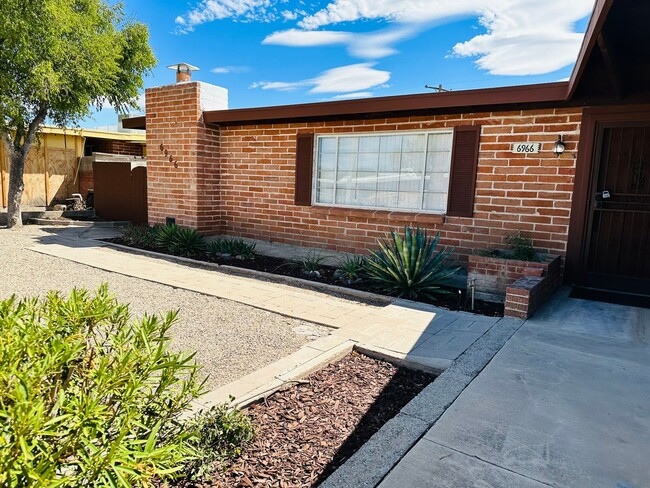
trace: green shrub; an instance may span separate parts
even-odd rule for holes
[[[334,274],[334,277],[347,284],[353,283],[362,280],[365,275],[365,258],[362,256],[349,256],[340,262]]]
[[[231,238],[221,237],[211,241],[208,245],[208,252],[214,257],[220,256],[225,254],[234,257],[242,259],[254,259],[256,255],[255,251],[256,247],[256,243],[252,242],[248,242],[240,238]]]
[[[190,257],[198,254],[205,250],[205,237],[195,229],[186,227],[182,227],[175,224],[160,226],[155,227],[156,238],[155,242],[158,247],[170,253],[181,256]]]
[[[156,247],[156,229],[148,226],[135,226],[131,225],[124,230],[122,237],[123,242],[127,245],[135,247],[153,248]]]
[[[510,247],[512,259],[527,261],[534,261],[536,258],[536,253],[533,244],[532,239],[522,235],[520,230],[507,237],[507,242]]]
[[[504,259],[511,259],[525,261],[542,261],[544,260],[543,256],[538,255],[534,249],[532,239],[522,235],[520,230],[506,237],[506,241],[509,247],[507,250],[493,249],[484,250],[479,253],[483,256]]]
[[[225,463],[237,457],[241,452],[242,446],[253,438],[254,430],[249,417],[228,403],[213,407],[207,411],[201,413],[190,420],[188,427],[198,435],[191,443],[198,454],[196,458],[187,465],[186,470],[191,477],[195,479],[206,478]]]
[[[304,274],[314,277],[320,277],[324,261],[328,258],[323,256],[317,250],[312,250],[302,256],[285,263],[278,267],[278,269],[283,268],[287,268],[291,270],[298,270]]]
[[[378,240],[379,250],[373,251],[365,266],[370,285],[380,292],[405,298],[416,299],[422,297],[433,298],[432,293],[447,293],[439,287],[440,282],[456,272],[458,268],[448,266],[444,263],[453,250],[444,248],[436,251],[440,235],[439,232],[432,240],[425,231],[418,228],[414,230],[405,226],[404,239],[396,232],[392,231],[389,237]]]
[[[67,299],[52,291],[46,298],[19,301],[14,297],[0,302],[0,486],[16,487],[145,486],[153,479],[174,476],[186,463],[196,461],[195,433],[180,422],[180,415],[201,392],[202,385],[197,382],[197,368],[192,356],[169,351],[168,332],[177,315],[173,311],[164,316],[146,316],[140,321],[131,319],[128,306],[118,304],[103,285],[94,295],[82,290],[73,290]]]

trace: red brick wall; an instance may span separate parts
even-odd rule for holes
[[[207,127],[203,124],[200,106],[200,85],[194,82],[148,89],[146,95],[147,129],[147,167],[149,223],[163,223],[167,216],[176,218],[178,224],[197,228],[206,234],[215,234],[220,232],[219,185],[219,130]],[[167,156],[160,148],[161,144],[167,152]],[[170,158],[178,163],[176,168]]]
[[[443,244],[455,246],[461,259],[466,259],[468,254],[487,248],[504,247],[506,235],[518,230],[532,237],[534,246],[543,252],[564,255],[566,248],[581,109],[555,109],[350,121],[249,125],[208,128],[203,125],[198,82],[147,89],[147,134],[149,217],[150,223],[163,222],[167,216],[176,217],[178,224],[195,227],[209,234],[219,233],[359,253],[375,247],[376,240],[390,230],[408,225],[417,225],[441,232]],[[459,125],[481,125],[480,156],[473,218],[447,217],[439,215],[315,206],[299,207],[294,204],[296,134],[302,131],[319,134],[361,132],[421,130],[453,127]],[[528,155],[510,153],[511,142],[543,142],[541,153]],[[558,159],[551,151],[559,133],[567,143],[567,151]],[[178,162],[178,169],[169,160],[169,155]],[[160,149],[161,143],[168,152],[166,157]]]
[[[442,232],[442,243],[456,247],[462,260],[469,254],[482,249],[505,246],[504,237],[518,229],[532,237],[535,247],[545,252],[564,255],[566,248],[581,109],[549,109],[543,110],[468,114],[359,121],[234,126],[221,128],[221,152],[219,160],[221,183],[220,200],[222,232],[226,234],[352,252],[362,252],[375,247],[376,239],[392,229],[411,224]],[[354,209],[293,206],[296,136],[297,132],[333,133],[414,130],[421,130],[478,124],[482,126],[474,218],[447,217],[436,215]],[[532,155],[510,154],[511,142],[543,142],[542,152]],[[567,151],[558,159],[552,152],[552,144],[561,133],[567,144]]]
[[[121,141],[93,138],[88,138],[86,142],[86,146],[91,146],[93,152],[98,152],[121,155],[142,156],[144,155],[143,148],[144,150],[144,145],[140,144],[130,143],[125,141]]]

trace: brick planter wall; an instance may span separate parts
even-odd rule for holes
[[[476,297],[482,299],[505,301],[505,315],[527,318],[543,303],[549,298],[561,282],[561,257],[556,255],[547,256],[544,262],[533,262],[471,255],[468,262],[468,287],[474,282]]]

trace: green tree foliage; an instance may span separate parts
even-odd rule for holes
[[[75,124],[90,113],[92,107],[100,109],[110,103],[118,112],[124,112],[130,107],[136,108],[136,100],[143,85],[143,76],[153,68],[156,61],[148,44],[148,29],[144,24],[127,20],[121,3],[111,5],[103,0],[1,0],[0,5],[0,135],[10,156],[9,209],[9,226],[21,225],[20,204],[24,187],[23,178],[25,160],[39,129],[47,119],[60,126]]]

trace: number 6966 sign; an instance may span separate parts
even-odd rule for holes
[[[518,154],[536,154],[540,152],[541,148],[541,143],[512,143],[512,152]]]

